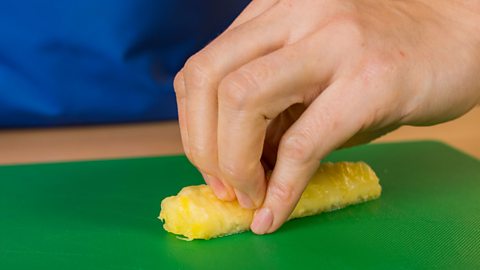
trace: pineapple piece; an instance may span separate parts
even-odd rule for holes
[[[172,233],[185,236],[186,240],[199,239],[206,239],[238,233],[248,230],[253,218],[254,210],[245,209],[240,206],[237,201],[227,202],[219,200],[207,185],[187,186],[175,196],[167,197],[162,201],[159,219],[163,221],[165,230]],[[377,198],[381,195],[381,188],[378,178],[373,170],[365,162],[339,162],[337,163],[323,163],[311,179],[289,219],[313,215],[342,208],[354,204]]]

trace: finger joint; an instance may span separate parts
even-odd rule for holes
[[[288,159],[293,160],[297,162],[302,164],[307,163],[314,158],[315,148],[316,147],[311,138],[304,132],[297,132],[293,133],[287,134],[282,139],[280,145],[279,151],[279,155]]]
[[[258,88],[257,80],[255,76],[249,72],[244,70],[240,70],[230,74],[222,80],[219,86],[219,102],[233,109],[240,110],[244,110],[253,106],[257,98]]]

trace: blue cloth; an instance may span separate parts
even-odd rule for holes
[[[221,32],[247,4],[248,0],[155,0],[86,0],[78,1],[56,0],[1,0],[0,5],[0,127],[45,126],[141,121],[172,119],[176,117],[176,108],[172,79],[188,57]]]

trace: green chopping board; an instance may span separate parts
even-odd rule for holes
[[[183,186],[202,183],[201,177],[183,156],[48,164],[6,166],[0,167],[0,269],[298,269],[480,269],[480,161],[438,142],[413,142],[407,143],[367,145],[335,152],[327,159],[333,161],[366,161],[376,170],[383,187],[383,194],[380,199],[333,212],[291,221],[274,234],[259,237],[249,232],[207,241],[182,241],[164,231],[158,217],[160,199],[177,193]]]

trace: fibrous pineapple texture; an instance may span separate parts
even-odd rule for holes
[[[166,197],[161,204],[161,210],[159,218],[164,222],[164,228],[169,232],[186,237],[188,239],[206,239],[238,233],[248,230],[252,220],[254,211],[242,208],[236,201],[228,202],[218,200],[209,187],[205,185],[184,187],[176,196]],[[378,178],[373,170],[364,162],[339,162],[337,163],[323,163],[311,179],[289,219],[313,215],[342,208],[354,204],[377,198],[381,195],[381,188]]]

